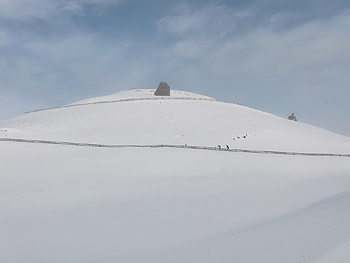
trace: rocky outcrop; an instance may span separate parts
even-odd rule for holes
[[[294,114],[293,112],[292,115],[288,116],[289,121],[290,120],[297,121],[297,119],[295,115]]]
[[[160,83],[157,89],[154,94],[156,96],[170,96],[170,89],[169,85],[165,82],[160,82]]]

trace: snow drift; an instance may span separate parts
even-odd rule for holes
[[[261,111],[232,103],[219,102],[209,97],[188,92],[172,90],[170,98],[155,98],[153,88],[120,92],[110,96],[94,98],[58,108],[28,113],[0,123],[0,208],[1,262],[346,262],[350,255],[350,157],[259,154],[225,151],[225,144],[234,149],[307,153],[350,154],[350,138],[298,122],[289,121]],[[180,145],[184,148],[90,147],[84,144],[131,146]],[[39,140],[76,143],[76,145],[30,143],[5,139]],[[215,151],[207,151],[189,146],[216,147]]]

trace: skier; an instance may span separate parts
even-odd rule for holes
[[[226,149],[229,150],[229,146],[227,145],[226,144]]]
[[[218,149],[221,150],[221,145],[218,145]]]

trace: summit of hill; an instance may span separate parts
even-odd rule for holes
[[[152,88],[146,89],[136,89],[121,91],[111,95],[92,98],[87,99],[83,100],[70,104],[71,105],[91,103],[98,103],[103,102],[123,100],[142,99],[168,98],[163,96],[154,96],[156,89]],[[190,99],[197,99],[216,100],[213,98],[208,96],[195,93],[187,91],[175,90],[171,90],[170,93],[169,99],[174,98],[181,99],[179,98]]]

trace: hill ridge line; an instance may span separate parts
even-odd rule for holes
[[[114,100],[102,101],[83,103],[71,104],[67,105],[54,107],[29,111],[22,114],[27,114],[37,112],[55,109],[65,108],[81,106],[92,105],[101,104],[105,104],[121,102],[135,101],[148,100],[194,100],[209,101],[216,102],[229,103],[231,104],[242,105],[237,103],[233,102],[217,100],[208,98],[196,98],[176,97],[161,97],[157,98],[134,98],[126,99]]]
[[[324,153],[292,152],[282,151],[260,150],[236,149],[237,148],[228,149],[215,147],[205,146],[197,146],[184,144],[180,145],[162,144],[147,144],[143,145],[131,144],[101,144],[93,143],[71,142],[60,141],[40,140],[25,139],[5,138],[0,138],[0,141],[7,142],[33,143],[42,144],[60,145],[77,146],[83,147],[108,148],[175,148],[188,149],[211,150],[218,151],[235,152],[248,153],[263,154],[286,155],[316,156],[321,157],[350,157],[350,154],[342,154]]]

